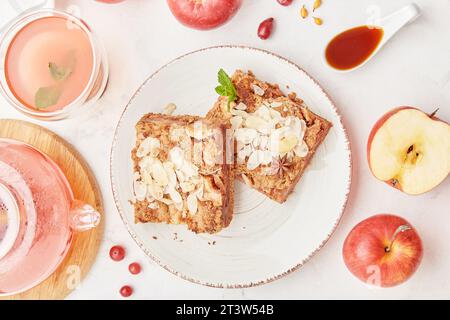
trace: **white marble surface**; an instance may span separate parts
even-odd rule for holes
[[[117,5],[106,5],[90,0],[67,1],[57,0],[57,5],[77,10],[102,39],[108,52],[111,66],[110,84],[105,95],[92,111],[78,118],[52,123],[40,123],[59,134],[77,147],[95,172],[103,194],[106,213],[106,232],[97,260],[90,273],[77,290],[70,295],[70,299],[117,299],[119,287],[129,283],[135,287],[135,299],[182,299],[243,298],[252,299],[367,298],[371,299],[416,298],[450,298],[450,240],[450,178],[431,192],[421,196],[413,197],[402,194],[375,180],[370,173],[366,161],[365,151],[367,136],[374,122],[386,111],[398,105],[413,105],[431,111],[440,106],[440,117],[450,121],[450,0],[416,0],[423,10],[423,15],[413,24],[403,30],[365,67],[349,74],[337,74],[322,64],[321,55],[327,40],[336,32],[347,27],[364,24],[371,13],[379,11],[383,16],[407,3],[409,0],[353,0],[325,1],[319,12],[325,23],[319,28],[310,21],[301,21],[298,16],[298,9],[301,3],[312,3],[312,0],[296,0],[291,7],[282,7],[273,0],[246,0],[244,6],[232,22],[221,28],[210,32],[198,32],[183,27],[175,21],[163,0],[129,0]],[[200,48],[220,44],[242,44],[268,49],[295,61],[316,78],[331,95],[343,115],[351,139],[354,158],[354,174],[352,190],[346,213],[338,230],[324,249],[300,270],[271,284],[243,290],[216,289],[199,286],[177,278],[146,258],[128,234],[119,217],[114,204],[109,181],[109,155],[114,128],[126,103],[145,78],[162,65],[181,54]],[[391,289],[369,289],[347,271],[343,262],[341,252],[345,236],[357,222],[374,214],[383,212],[395,213],[405,217],[418,229],[423,239],[425,250],[423,262],[415,276],[404,285]],[[262,42],[256,35],[257,23],[270,16],[277,18],[277,26],[272,38]],[[129,251],[124,262],[114,263],[108,258],[108,249],[115,244],[122,244]],[[14,110],[0,96],[0,118],[26,118]],[[131,276],[127,270],[128,262],[141,261],[144,270],[140,276]],[[5,20],[0,12],[0,22]]]

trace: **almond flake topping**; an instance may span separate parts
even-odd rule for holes
[[[170,115],[174,114],[173,113],[176,109],[177,108],[175,104],[174,103],[171,103],[167,104],[164,108],[164,114]]]
[[[216,189],[220,186],[214,188],[205,176],[213,175],[214,182],[219,183],[215,176],[222,169],[214,167],[216,159],[220,154],[212,140],[202,142],[205,137],[213,137],[214,132],[205,126],[196,124],[188,128],[175,128],[168,134],[171,141],[177,142],[177,146],[167,150],[167,161],[161,161],[158,157],[162,143],[157,139],[152,137],[144,138],[139,146],[136,154],[139,158],[139,170],[133,174],[133,194],[135,201],[148,201],[148,209],[157,210],[161,204],[172,206],[186,217],[186,213],[194,216],[198,211],[199,206],[198,201],[211,201],[216,206],[222,206],[222,193]],[[198,140],[194,141],[194,149],[196,144],[200,144],[200,158],[208,167],[205,172],[200,172],[199,167],[187,159],[191,156],[192,146],[191,137]],[[188,146],[184,148],[183,142],[188,141]],[[240,123],[236,123],[237,127],[241,126],[243,119]],[[256,129],[252,135],[256,136]]]
[[[259,96],[263,96],[265,92],[264,89],[263,89],[257,85],[253,84],[252,83],[252,88],[255,94]]]
[[[142,141],[136,153],[136,157],[140,158],[144,157],[150,154],[155,158],[158,154],[160,146],[160,141],[157,139],[152,137],[148,137]]]
[[[275,101],[270,103],[266,102],[262,104],[252,113],[248,113],[242,110],[231,110],[232,117],[230,121],[234,132],[234,137],[237,142],[237,159],[238,163],[247,163],[247,170],[254,170],[262,165],[271,165],[272,159],[287,156],[286,159],[291,160],[294,156],[301,157],[305,157],[309,151],[307,146],[303,139],[307,128],[305,121],[293,116],[289,116],[283,117],[279,111],[273,108],[283,107],[283,103]],[[254,88],[255,94],[258,89]]]
[[[239,104],[235,106],[235,109],[240,110],[241,110],[245,111],[247,108],[247,107],[244,103],[240,102]]]
[[[198,201],[197,196],[195,193],[191,193],[187,198],[187,205],[189,212],[191,215],[195,215],[197,213],[198,209]]]

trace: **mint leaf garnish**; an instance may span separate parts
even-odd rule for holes
[[[223,69],[220,69],[218,73],[218,81],[220,85],[215,88],[215,91],[221,96],[228,97],[228,111],[230,111],[230,106],[231,102],[235,101],[237,97],[237,93],[235,88],[231,80],[231,79]]]
[[[61,86],[51,86],[49,87],[43,87],[39,88],[35,95],[35,105],[37,109],[45,109],[51,106],[56,104],[58,101],[62,92],[62,90]]]
[[[71,75],[72,71],[72,70],[69,66],[69,68],[60,67],[55,63],[51,62],[50,61],[48,65],[50,73],[52,77],[55,81],[62,81],[69,77]]]
[[[221,86],[217,86],[215,89],[215,90],[219,95],[224,96],[228,96],[225,88]]]

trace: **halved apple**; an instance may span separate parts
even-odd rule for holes
[[[448,175],[450,171],[450,125],[443,121],[418,109],[410,107],[401,107],[391,111],[385,115],[376,123],[369,136],[367,148],[367,155],[370,168],[375,177],[408,194],[415,195],[424,193],[429,191],[441,183]]]

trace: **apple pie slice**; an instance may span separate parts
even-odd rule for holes
[[[330,122],[311,112],[295,94],[285,96],[277,85],[270,84],[256,79],[252,72],[245,73],[239,70],[230,78],[238,97],[230,105],[227,97],[220,97],[214,106],[207,115],[207,119],[220,120],[230,124],[236,143],[235,157],[236,165],[236,177],[279,203],[285,202],[294,189],[319,146],[325,138],[332,126]]]
[[[175,224],[186,224],[189,229],[197,233],[215,233],[228,226],[232,219],[234,200],[234,175],[232,161],[227,161],[227,148],[226,131],[228,126],[212,121],[205,120],[195,116],[174,116],[162,114],[147,114],[136,125],[137,138],[136,145],[132,152],[132,157],[134,164],[134,205],[136,222],[144,223],[149,222]]]

